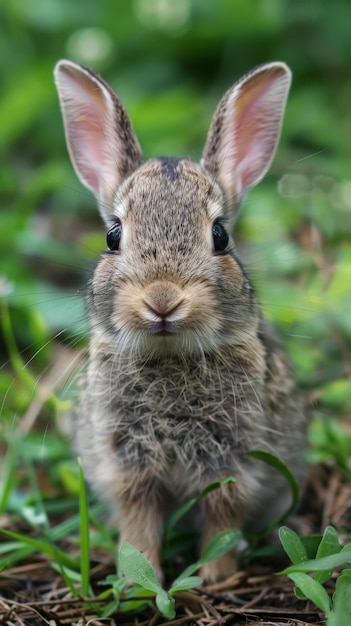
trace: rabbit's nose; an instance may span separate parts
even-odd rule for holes
[[[143,301],[148,318],[150,314],[159,319],[163,319],[171,317],[181,306],[184,300],[182,291],[177,285],[169,281],[155,281],[147,288]]]
[[[173,312],[174,314],[181,304],[181,302],[177,303],[174,307],[169,304],[167,306],[167,303],[160,305],[156,308],[154,305],[150,305],[150,303],[144,302],[149,312],[155,317],[161,319],[166,319],[172,316]]]

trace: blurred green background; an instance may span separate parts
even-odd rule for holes
[[[10,0],[2,0],[0,7],[0,154],[0,214],[1,296],[7,298],[16,342],[29,369],[38,381],[56,360],[55,345],[85,344],[86,326],[82,292],[97,253],[105,247],[105,233],[92,197],[77,181],[65,148],[61,117],[52,77],[53,66],[63,56],[93,67],[112,85],[126,105],[146,157],[166,154],[199,157],[214,108],[223,92],[246,71],[263,62],[282,59],[292,68],[294,79],[278,153],[268,176],[246,199],[237,228],[237,238],[267,316],[279,326],[300,380],[309,390],[319,416],[338,416],[346,425],[351,411],[350,369],[351,313],[351,2],[344,0]],[[0,371],[1,417],[10,423],[27,409],[33,397],[8,361],[9,341],[2,323],[0,346],[2,367]]]

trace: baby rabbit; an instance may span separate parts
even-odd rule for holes
[[[160,560],[160,541],[164,524],[173,506],[196,495],[212,481],[232,475],[238,480],[205,496],[193,521],[200,530],[202,548],[217,532],[230,527],[264,526],[287,508],[291,494],[286,481],[276,470],[246,454],[250,449],[264,449],[277,455],[289,465],[299,481],[302,474],[301,450],[305,442],[305,422],[302,402],[296,389],[285,354],[269,326],[263,321],[254,291],[231,238],[231,226],[245,192],[260,181],[268,169],[276,149],[292,73],[284,63],[274,62],[258,67],[235,83],[222,98],[214,115],[200,163],[186,158],[158,158],[142,162],[142,153],[125,109],[111,88],[97,75],[72,61],[60,60],[54,72],[61,105],[68,148],[74,168],[83,184],[94,193],[107,228],[107,250],[102,254],[90,284],[88,306],[91,331],[89,360],[80,393],[77,444],[87,477],[95,488],[113,503],[117,512],[121,541],[129,541],[145,554],[162,579]],[[238,565],[235,551],[205,566],[200,574],[208,581],[230,576]]]

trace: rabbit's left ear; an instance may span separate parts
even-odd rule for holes
[[[66,140],[72,163],[81,182],[94,193],[98,201],[102,215],[107,221],[111,210],[111,200],[118,185],[139,166],[142,155],[140,147],[125,109],[119,99],[109,86],[97,75],[79,64],[66,60],[62,60],[56,65],[54,74],[64,121]]]
[[[291,80],[291,72],[285,63],[275,62],[260,66],[240,79],[224,96],[220,102],[214,115],[208,135],[201,164],[217,178],[229,200],[241,197],[251,187],[257,184],[267,172],[274,156],[280,133],[284,111]]]

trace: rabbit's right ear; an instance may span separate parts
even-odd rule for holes
[[[102,215],[107,222],[111,210],[111,199],[116,188],[125,178],[137,168],[141,161],[142,153],[125,109],[116,95],[102,79],[85,67],[67,60],[61,60],[55,67],[54,74],[63,116],[67,146],[75,170],[82,183],[94,193],[98,201]]]
[[[213,174],[222,186],[229,200],[240,200],[246,191],[259,182],[266,173],[273,159],[279,138],[286,102],[291,80],[291,72],[285,63],[273,62],[258,67],[244,76],[228,90],[220,102],[214,115],[203,154],[202,165]]]

